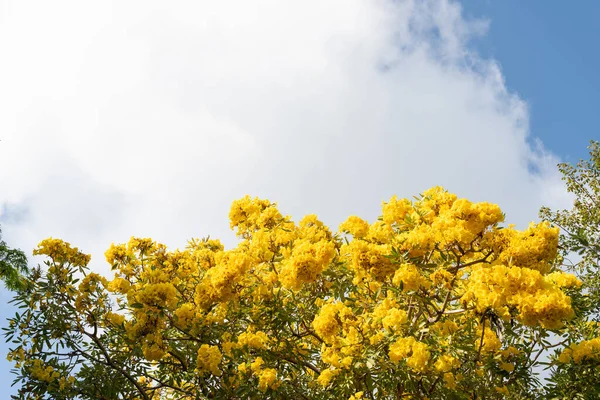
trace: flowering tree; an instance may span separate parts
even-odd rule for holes
[[[564,351],[558,350],[559,361],[550,381],[553,385],[550,392],[557,397],[571,397],[575,393],[585,398],[600,398],[600,331],[598,327],[600,321],[600,142],[592,141],[589,147],[590,159],[581,161],[575,166],[566,163],[558,165],[568,190],[575,196],[573,209],[553,212],[547,208],[542,208],[540,215],[562,229],[561,244],[561,251],[566,269],[574,273],[582,281],[581,294],[577,300],[580,304],[578,316],[570,324],[569,334],[565,339],[569,345]]]
[[[334,233],[312,214],[295,223],[269,201],[246,197],[232,203],[229,222],[241,240],[235,248],[227,249],[216,239],[191,240],[185,250],[172,251],[150,239],[133,238],[126,244],[112,244],[105,256],[115,273],[112,281],[86,269],[91,258],[60,239],[44,239],[34,253],[47,256],[46,267],[32,270],[26,288],[16,294],[14,302],[22,310],[12,319],[5,335],[15,344],[9,356],[15,363],[22,398],[83,399],[246,399],[250,398],[313,399],[463,399],[540,398],[542,389],[532,371],[552,346],[548,336],[568,334],[578,306],[580,279],[560,270],[557,259],[558,229],[545,222],[530,225],[525,231],[500,226],[505,217],[496,204],[469,202],[436,186],[414,201],[394,197],[382,206],[382,215],[374,224],[352,215]]]

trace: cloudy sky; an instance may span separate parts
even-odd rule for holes
[[[507,214],[507,220],[521,226],[536,218],[539,206],[569,207],[555,164],[567,156],[544,144],[543,136],[531,129],[531,103],[519,94],[519,87],[507,85],[502,63],[488,43],[495,21],[485,8],[464,8],[456,1],[327,0],[279,1],[78,1],[0,0],[0,221],[6,241],[29,252],[43,237],[61,237],[93,255],[92,269],[107,273],[102,254],[112,241],[123,242],[133,235],[152,237],[173,247],[183,247],[189,237],[218,236],[231,246],[235,241],[226,216],[232,200],[248,194],[278,202],[281,210],[297,219],[312,212],[334,227],[352,213],[373,220],[378,215],[381,201],[395,194],[407,198],[437,184],[472,200],[497,202]],[[8,364],[1,362],[0,376],[7,378]]]

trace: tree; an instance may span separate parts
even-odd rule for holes
[[[551,346],[549,335],[567,334],[576,310],[571,306],[582,282],[573,275],[562,271],[557,258],[558,230],[545,221],[521,231],[501,225],[505,217],[496,204],[472,203],[436,186],[413,201],[394,197],[383,204],[381,217],[372,224],[356,216],[349,217],[335,234],[312,214],[295,223],[268,200],[246,197],[232,203],[229,220],[241,241],[230,250],[214,239],[191,240],[185,249],[172,251],[150,239],[132,238],[127,244],[113,244],[105,255],[115,274],[111,280],[88,270],[90,257],[60,239],[44,239],[34,253],[48,257],[44,267],[35,268],[28,276],[27,289],[15,294],[14,302],[22,311],[9,321],[5,336],[15,344],[10,353],[21,388],[19,398],[86,399],[415,399],[471,399],[538,398],[544,393],[533,370]]]
[[[549,393],[556,396],[566,396],[570,393],[577,393],[584,398],[600,398],[600,328],[600,258],[600,142],[592,141],[589,147],[590,160],[579,160],[576,166],[565,163],[559,165],[567,190],[575,196],[573,209],[553,211],[546,207],[541,209],[540,216],[561,228],[560,252],[565,261],[565,267],[578,276],[582,283],[582,289],[575,299],[577,316],[571,323],[570,335],[567,339],[568,349],[558,353],[561,361],[553,372],[551,382],[555,385]]]
[[[14,291],[17,290],[22,289],[24,283],[22,274],[26,273],[28,269],[26,256],[21,250],[15,249],[11,249],[2,239],[2,233],[0,229],[0,278],[4,281],[7,288]]]

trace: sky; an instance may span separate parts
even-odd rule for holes
[[[586,155],[586,145],[594,136],[592,114],[598,104],[598,55],[590,51],[599,28],[591,26],[599,7],[561,10],[545,2],[496,2],[476,1],[306,0],[299,2],[244,0],[162,2],[149,0],[87,2],[63,0],[0,0],[0,222],[6,242],[29,252],[43,237],[60,237],[92,255],[91,269],[109,275],[102,254],[112,242],[124,242],[132,235],[153,238],[174,248],[182,248],[191,237],[219,237],[230,247],[236,244],[226,216],[232,200],[247,194],[276,201],[282,211],[297,220],[312,212],[334,228],[350,214],[373,220],[379,215],[381,202],[393,196],[410,197],[438,184],[470,200],[497,202],[507,214],[507,221],[525,227],[542,205],[565,209],[570,203],[555,166],[559,161],[573,161]],[[0,362],[0,384],[12,379],[7,361]],[[10,316],[12,309],[4,305],[0,317]],[[11,297],[0,290],[0,302]]]
[[[600,131],[597,127],[598,94],[600,90],[600,77],[597,72],[600,68],[600,52],[595,51],[600,30],[597,23],[600,18],[600,3],[594,0],[583,0],[570,3],[558,1],[532,0],[525,1],[513,0],[494,1],[488,0],[465,0],[461,2],[465,16],[488,18],[491,28],[474,44],[477,50],[483,57],[493,57],[500,63],[509,89],[516,92],[528,104],[531,133],[542,140],[545,146],[565,161],[574,162],[588,156],[587,147],[591,139],[600,139]]]

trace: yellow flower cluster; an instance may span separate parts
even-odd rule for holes
[[[49,365],[45,365],[43,361],[39,359],[31,360],[30,369],[31,375],[36,379],[50,383],[55,381],[60,378],[60,373],[53,368],[53,367]]]
[[[196,363],[198,372],[202,375],[209,373],[216,376],[220,376],[222,371],[218,368],[222,360],[222,355],[218,347],[206,344],[202,344],[198,350],[197,355],[197,361]]]
[[[331,344],[335,341],[336,337],[342,329],[346,320],[353,317],[352,310],[343,304],[339,303],[327,303],[321,308],[319,314],[314,318],[313,325],[317,334],[327,343]]]
[[[75,307],[79,313],[83,313],[84,311],[93,309],[94,307],[101,306],[103,302],[101,298],[97,298],[96,294],[108,285],[108,281],[103,277],[95,273],[90,273],[84,277],[78,287],[78,292],[75,301]]]
[[[256,332],[247,331],[242,333],[238,336],[237,341],[238,346],[243,347],[247,346],[248,348],[259,349],[263,349],[267,347],[270,341],[268,336],[264,332],[260,331]]]
[[[207,271],[199,285],[196,288],[194,299],[197,305],[202,309],[206,309],[215,303],[227,301],[233,297],[235,285],[240,281],[249,268],[250,258],[243,253],[234,251],[220,252],[215,255],[216,266]]]
[[[477,327],[474,344],[483,353],[494,353],[499,351],[502,345],[501,341],[495,332],[491,329],[490,325],[486,323]]]
[[[107,288],[110,292],[122,294],[127,294],[131,286],[130,282],[126,279],[118,277],[114,278],[109,284]]]
[[[568,363],[573,362],[578,364],[586,360],[593,360],[600,361],[600,338],[594,338],[594,339],[582,341],[582,342],[570,345],[569,347],[562,351],[558,358],[561,363]]]
[[[382,220],[397,233],[396,241],[402,250],[408,251],[415,255],[422,254],[435,248],[446,248],[458,245],[462,248],[467,248],[478,238],[498,223],[504,221],[504,216],[497,205],[488,203],[472,203],[465,199],[457,199],[456,195],[446,192],[442,187],[435,187],[424,192],[422,198],[416,205],[405,199],[399,200],[395,197],[383,206]]]
[[[521,232],[513,229],[504,230],[497,234],[501,239],[500,240],[508,242],[502,250],[499,258],[499,262],[509,265],[513,265],[525,268],[535,269],[543,274],[548,273],[555,258],[557,253],[559,229],[551,226],[548,222],[543,222],[539,224],[531,224],[526,230]]]
[[[26,360],[26,356],[25,351],[22,346],[18,348],[9,352],[6,358],[9,361],[15,361],[16,367],[20,368],[22,364],[22,362]]]
[[[184,303],[177,308],[174,313],[174,318],[176,321],[178,326],[184,329],[189,329],[193,324],[194,320],[196,316],[195,305],[192,303]]]
[[[395,272],[392,281],[393,285],[402,286],[404,291],[416,291],[422,288],[428,289],[431,285],[431,282],[423,276],[421,274],[415,265],[409,264],[401,264]]]
[[[249,196],[245,196],[244,198],[234,201],[230,209],[229,217],[231,229],[237,228],[239,235],[244,236],[263,228],[274,228],[281,221],[282,216],[274,204],[267,200],[263,200],[256,198],[253,199]]]
[[[158,283],[150,283],[146,285],[138,291],[136,292],[135,296],[132,296],[135,301],[150,307],[156,307],[157,309],[161,309],[165,308],[172,309],[177,305],[178,300],[177,295],[177,291],[173,284],[168,282],[162,282]]]
[[[436,332],[443,337],[452,335],[458,331],[459,327],[457,323],[449,319],[447,320],[437,322],[431,326],[431,329]]]
[[[466,288],[461,300],[468,307],[471,303],[479,313],[483,313],[490,308],[507,320],[511,318],[511,310],[515,309],[518,313],[517,318],[527,325],[532,326],[540,325],[545,328],[558,328],[562,326],[564,321],[571,319],[574,315],[569,297],[559,288],[566,285],[558,285],[554,283],[558,280],[565,284],[571,284],[575,278],[571,275],[563,273],[556,273],[549,278],[545,277],[537,270],[523,267],[499,265],[489,266],[479,265],[472,268],[469,278],[465,284]]]
[[[313,319],[313,326],[316,333],[323,342],[321,346],[320,354],[323,362],[336,368],[350,368],[354,362],[361,354],[365,344],[365,336],[362,329],[367,329],[366,321],[363,317],[355,315],[350,307],[338,302],[324,304],[321,308],[319,314]]]
[[[347,399],[350,400],[358,400],[362,399],[365,392],[361,391],[355,393]]]
[[[413,370],[417,372],[423,372],[427,369],[429,360],[431,355],[426,344],[418,341],[413,336],[400,338],[389,347],[389,356],[392,361],[399,361],[406,360],[406,364]]]
[[[340,372],[341,371],[334,368],[325,368],[319,375],[317,379],[317,382],[323,387],[325,387],[329,386],[332,381]]]
[[[258,376],[259,378],[258,389],[264,392],[269,388],[273,389],[277,389],[277,371],[272,368],[266,368],[261,371]]]
[[[295,242],[293,249],[282,265],[280,274],[282,283],[286,288],[299,289],[303,283],[313,282],[322,271],[330,264],[334,257],[335,253],[335,245],[331,240],[331,236],[313,243],[310,238],[302,239]]]
[[[395,299],[390,295],[374,308],[370,316],[371,322],[370,327],[373,331],[377,331],[381,328],[395,332],[400,332],[408,320],[407,313]],[[374,344],[384,337],[384,332],[378,332],[379,334],[372,335],[370,341]]]
[[[387,257],[391,252],[391,246],[387,244],[374,243],[368,240],[359,239],[355,239],[351,242],[343,246],[342,251],[345,257],[355,274],[354,284],[358,284],[364,277],[372,277],[376,280],[380,281],[384,280],[394,272],[395,268],[392,261]]]
[[[125,319],[125,316],[123,315],[111,312],[108,312],[105,317],[107,321],[111,324],[115,326],[119,326],[124,323]]]
[[[350,396],[348,400],[359,400],[363,398],[364,392],[365,391],[360,391]]]
[[[437,359],[433,367],[439,372],[445,373],[450,371],[454,368],[460,367],[460,361],[454,357],[448,354],[444,354]]]
[[[163,358],[166,349],[163,340],[162,335],[158,332],[154,333],[149,333],[142,337],[142,350],[145,358],[150,361],[157,361]]]
[[[41,241],[33,252],[34,255],[45,255],[52,259],[55,264],[68,264],[77,267],[82,267],[87,266],[91,258],[90,256],[79,251],[78,248],[74,247],[60,239],[48,238]]]

